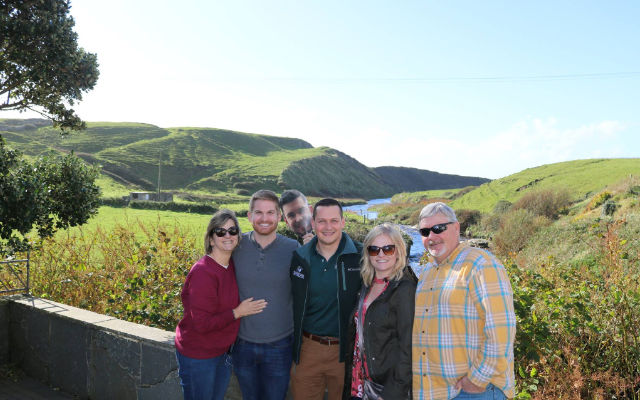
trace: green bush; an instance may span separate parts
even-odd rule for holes
[[[545,263],[528,268],[521,268],[512,261],[505,263],[512,281],[518,328],[516,336],[515,361],[519,397],[525,398],[533,393],[538,398],[640,399],[640,342],[636,333],[640,331],[640,271],[636,268],[640,261],[639,254],[632,243],[620,236],[621,229],[625,229],[625,236],[638,234],[632,229],[628,229],[626,220],[593,223],[584,236],[593,242],[592,255],[569,263],[550,256]]]
[[[517,253],[524,248],[531,237],[542,227],[547,225],[551,222],[544,216],[538,216],[526,209],[516,209],[505,214],[500,220],[500,226],[493,239],[493,243],[497,253],[503,256],[508,256],[513,253]]]
[[[508,211],[511,207],[512,203],[506,200],[499,200],[496,204],[493,209],[493,214],[503,214]]]
[[[557,190],[542,190],[529,192],[519,199],[512,207],[515,210],[524,209],[529,211],[538,216],[543,216],[552,220],[557,219],[560,214],[566,214],[571,203],[570,193],[565,189],[559,189]]]
[[[481,213],[477,210],[462,209],[460,210],[456,210],[456,216],[460,225],[460,230],[461,234],[466,235],[467,230],[473,225],[475,225],[479,223],[481,219]]]
[[[129,201],[129,207],[135,209],[145,209],[180,212],[186,212],[204,214],[212,214],[216,212],[217,208],[213,206],[205,204],[182,203],[168,202],[140,201]]]
[[[592,197],[591,201],[588,204],[585,211],[590,211],[595,209],[601,205],[606,201],[613,197],[612,193],[609,191],[605,190],[605,191],[600,192]]]
[[[99,200],[102,206],[117,207],[127,207],[129,202],[125,199],[122,197],[103,197]]]

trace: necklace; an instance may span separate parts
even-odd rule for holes
[[[388,282],[388,278],[383,278],[381,279],[374,277],[373,282],[375,284],[384,284]]]

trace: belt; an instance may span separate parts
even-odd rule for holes
[[[320,343],[326,345],[335,345],[339,344],[339,339],[334,337],[328,336],[321,336],[312,334],[307,332],[303,332],[303,336],[304,336],[312,340]]]

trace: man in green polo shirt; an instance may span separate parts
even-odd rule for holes
[[[356,295],[362,283],[360,275],[360,261],[362,245],[352,240],[343,230],[345,223],[341,205],[337,200],[328,198],[321,200],[314,205],[312,223],[316,236],[306,244],[295,251],[292,259],[290,271],[293,297],[294,325],[293,364],[291,374],[291,392],[295,400],[310,399],[322,399],[327,388],[330,400],[339,400],[342,396],[344,377],[344,358],[346,351],[348,320],[357,300]]]

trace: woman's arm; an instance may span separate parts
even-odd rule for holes
[[[394,313],[396,317],[396,331],[398,336],[399,348],[395,350],[398,351],[398,361],[394,367],[392,373],[388,374],[387,382],[384,382],[384,386],[382,398],[389,399],[407,399],[412,385],[411,359],[412,349],[412,331],[414,315],[415,294],[416,286],[414,282],[407,280],[403,280],[399,285],[391,301],[391,313]]]

